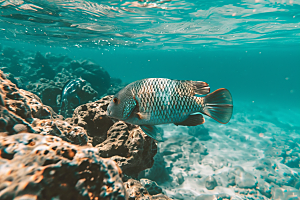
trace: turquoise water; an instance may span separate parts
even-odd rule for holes
[[[0,0],[0,44],[4,47],[10,47],[26,52],[35,52],[40,51],[44,56],[48,51],[55,55],[65,55],[73,59],[89,59],[103,67],[111,77],[121,79],[123,83],[128,83],[145,78],[167,78],[185,80],[199,80],[207,82],[213,91],[219,88],[227,88],[233,96],[234,108],[233,120],[229,124],[220,126],[220,130],[226,129],[239,130],[239,134],[253,137],[252,128],[258,126],[265,127],[267,138],[264,142],[273,137],[284,137],[294,139],[299,137],[300,89],[300,0],[258,0],[198,1],[194,0],[128,1],[112,0],[108,1],[60,0],[45,1],[37,0]],[[210,119],[206,118],[213,140],[206,144],[211,148],[217,148],[212,142],[218,143],[223,140],[215,140],[220,133],[213,127],[219,127]],[[168,195],[176,199],[176,190],[168,193]],[[174,129],[166,127],[168,138]],[[248,142],[247,148],[261,148]],[[239,121],[241,115],[246,119]],[[282,131],[284,136],[279,136]],[[167,184],[165,188],[171,187]]]
[[[169,78],[202,80],[208,82],[212,88],[227,87],[233,92],[234,97],[251,101],[273,102],[282,106],[287,104],[297,106],[300,101],[300,68],[299,60],[300,54],[300,23],[300,4],[299,0],[264,1],[260,0],[250,1],[107,1],[5,1],[1,0],[0,5],[1,12],[0,25],[0,38],[2,44],[9,43],[13,46],[34,51],[53,51],[77,58],[88,58],[104,67],[112,77],[118,77],[127,82],[149,77],[165,77]]]

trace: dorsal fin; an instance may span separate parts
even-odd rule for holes
[[[195,94],[204,95],[209,93],[210,92],[210,88],[208,84],[206,82],[200,81],[186,81],[190,83],[195,93]]]

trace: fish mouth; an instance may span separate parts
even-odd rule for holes
[[[111,116],[112,112],[108,110],[107,109],[106,114],[115,124],[118,120],[119,121],[120,120]]]
[[[107,107],[106,115],[111,118],[115,118],[112,116],[112,111],[108,108]]]

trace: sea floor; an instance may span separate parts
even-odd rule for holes
[[[253,103],[236,103],[234,109],[234,114],[230,122],[226,125],[220,124],[211,119],[206,118],[205,125],[194,127],[188,127],[169,125],[160,126],[165,130],[165,135],[166,141],[159,144],[159,153],[160,159],[156,158],[154,166],[151,170],[161,173],[163,171],[169,175],[163,175],[170,178],[168,181],[159,180],[163,174],[159,178],[154,176],[154,171],[145,175],[157,181],[169,198],[178,199],[192,199],[203,200],[226,199],[274,199],[279,200],[296,199],[300,199],[300,171],[299,166],[300,162],[299,137],[300,127],[298,122],[300,118],[300,113],[296,110],[275,108],[270,105],[257,105]],[[165,165],[165,170],[161,170],[161,165]]]

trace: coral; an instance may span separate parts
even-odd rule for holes
[[[121,178],[121,171],[117,165],[109,159],[103,159],[98,156],[98,149],[78,146],[69,144],[54,136],[45,136],[27,133],[22,133],[6,137],[0,137],[0,150],[1,154],[0,163],[0,195],[2,200],[17,199],[97,199],[125,199],[126,193]]]

